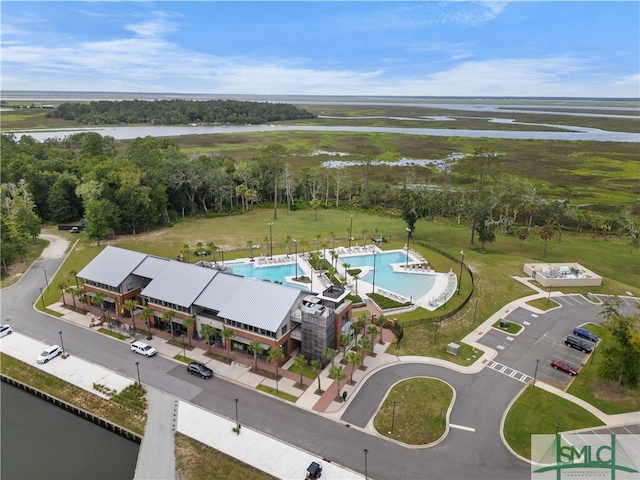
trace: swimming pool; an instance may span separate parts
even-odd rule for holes
[[[307,289],[297,284],[291,284],[285,281],[285,277],[295,277],[296,273],[296,268],[295,264],[278,265],[255,268],[253,264],[249,263],[235,264],[227,263],[226,266],[230,267],[234,274],[244,276],[244,277],[271,281],[271,282],[280,281],[286,285],[301,289]],[[298,267],[298,274],[302,273],[301,267]]]
[[[415,300],[427,294],[433,287],[435,283],[435,275],[414,274],[399,272],[394,272],[390,264],[397,263],[405,263],[407,259],[406,254],[402,252],[398,251],[394,252],[375,254],[375,286],[391,291]],[[354,268],[367,266],[373,269],[360,279],[373,284],[374,276],[373,268],[374,264],[374,254],[363,255],[340,256],[338,260],[340,264],[348,263],[350,268]]]

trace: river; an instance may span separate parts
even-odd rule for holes
[[[0,450],[1,461],[0,476],[3,480],[52,480],[56,479],[73,480],[101,480],[133,479],[139,447],[138,445],[47,402],[16,387],[3,383],[0,392],[1,409],[0,416],[2,435]]]
[[[96,132],[103,136],[110,136],[118,140],[127,140],[145,136],[160,137],[171,137],[175,136],[232,133],[249,133],[275,131],[301,131],[379,133],[434,136],[482,138],[523,139],[567,141],[594,141],[631,143],[640,142],[640,134],[634,133],[609,131],[575,126],[561,126],[557,128],[571,128],[578,131],[560,131],[556,132],[544,131],[475,130],[459,129],[412,128],[354,126],[309,126],[275,125],[221,126],[208,126],[195,125],[191,126],[137,126],[81,128],[48,130],[40,130],[6,131],[2,133],[14,133],[18,139],[23,135],[28,135],[41,142],[49,138],[61,138],[72,134],[90,131]]]

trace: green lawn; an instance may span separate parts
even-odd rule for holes
[[[439,380],[431,378],[413,378],[399,383],[393,387],[384,401],[374,419],[374,426],[381,435],[412,445],[425,445],[436,441],[444,434],[446,426],[446,413],[451,403],[453,396],[453,390],[449,385]],[[393,402],[397,402],[394,415]],[[393,422],[393,431],[390,430]]]
[[[508,323],[508,327],[504,328],[500,325],[500,324],[502,320],[497,320],[492,326],[497,329],[506,333],[512,334],[516,334],[522,330],[523,326],[514,322],[510,322]]]
[[[561,306],[553,300],[546,298],[541,298],[525,302],[529,305],[540,310],[545,311]]]
[[[507,442],[515,452],[526,458],[530,458],[531,434],[554,434],[556,430],[556,423],[560,423],[560,432],[605,425],[597,417],[571,402],[541,389],[529,385],[514,403],[508,413],[504,425],[504,435]]]

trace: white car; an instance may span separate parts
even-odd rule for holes
[[[53,345],[45,350],[38,356],[36,360],[38,364],[46,363],[50,360],[62,354],[63,352],[62,348],[58,345]]]
[[[145,343],[138,341],[131,343],[131,350],[135,353],[141,354],[150,357],[156,354],[157,350],[151,346]]]
[[[8,335],[12,333],[13,331],[11,325],[7,324],[0,326],[0,337],[3,337]]]

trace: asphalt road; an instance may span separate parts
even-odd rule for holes
[[[49,259],[36,262],[19,283],[2,290],[2,323],[11,323],[16,330],[46,343],[59,343],[62,330],[65,348],[71,353],[132,378],[136,376],[135,362],[140,361],[140,373],[143,383],[230,418],[235,416],[235,398],[239,398],[239,418],[243,424],[359,472],[364,472],[363,449],[368,448],[368,473],[374,479],[530,479],[530,466],[509,453],[499,438],[500,422],[507,405],[525,384],[515,378],[487,368],[474,375],[460,374],[440,367],[414,364],[401,364],[381,370],[370,377],[351,401],[339,422],[327,419],[315,413],[258,393],[233,382],[217,377],[209,381],[189,376],[184,368],[160,356],[151,359],[132,355],[129,346],[64,321],[41,314],[32,308],[45,282],[44,268],[51,279],[63,259]],[[358,428],[366,425],[391,385],[402,379],[416,376],[433,376],[449,383],[456,389],[456,398],[450,419],[452,423],[469,429],[450,429],[444,441],[431,448],[407,448],[371,435]],[[566,348],[562,342],[571,328],[587,320],[602,320],[597,314],[601,308],[569,299],[573,307],[556,310],[532,319],[524,332],[510,341],[495,336],[493,332],[482,339],[490,344],[501,341],[506,345],[496,360],[533,377],[537,358],[542,363],[557,351],[574,354],[579,352]],[[510,316],[512,320],[526,321],[527,311],[515,309]],[[628,305],[628,314],[633,313],[633,307]]]

